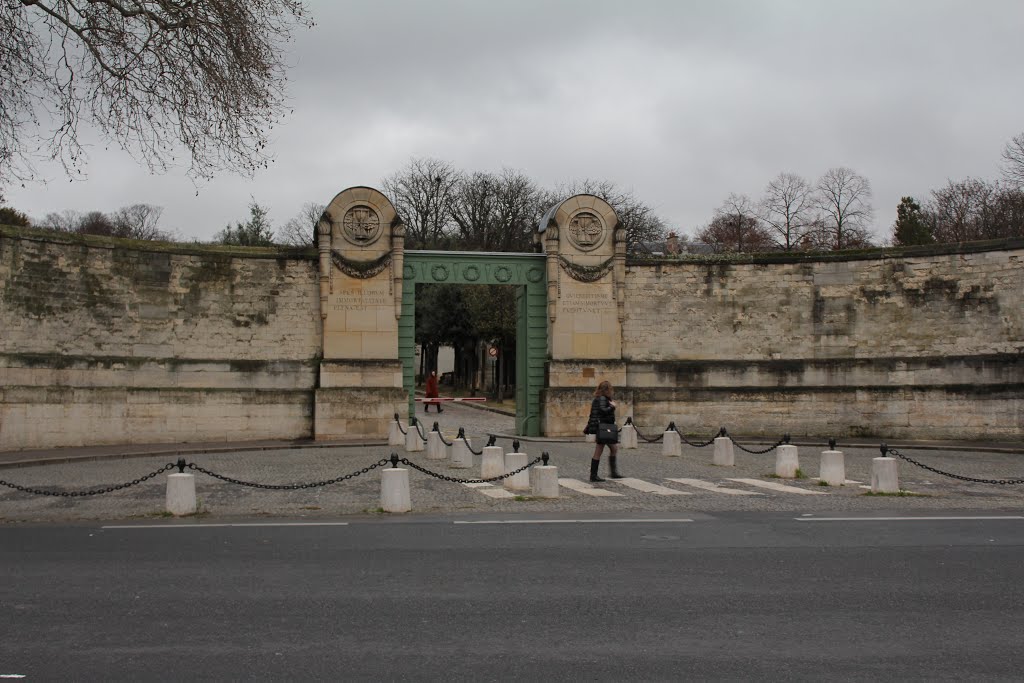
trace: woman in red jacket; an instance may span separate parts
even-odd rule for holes
[[[424,406],[425,412],[429,412],[429,406],[434,403],[437,407],[437,412],[439,413],[443,412],[443,410],[438,402],[431,401],[430,399],[435,399],[439,396],[438,389],[438,379],[435,371],[432,371],[426,382],[425,391],[425,397]]]

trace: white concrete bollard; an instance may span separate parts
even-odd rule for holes
[[[638,439],[636,427],[630,423],[631,424],[625,424],[620,430],[620,449],[638,449]]]
[[[428,439],[426,457],[429,460],[446,460],[448,456],[447,448],[443,441],[440,432],[432,431],[427,434]]]
[[[533,496],[539,498],[559,498],[558,468],[555,466],[536,465],[528,470],[530,479],[530,488]]]
[[[596,434],[595,434],[590,433],[585,435],[585,442],[588,443],[596,443]]]
[[[462,438],[457,438],[453,443],[451,450],[451,467],[457,469],[471,468],[473,465],[473,455],[471,449],[472,441],[468,439],[464,441]]]
[[[424,444],[415,425],[410,424],[405,435],[405,450],[408,452],[420,452],[424,450]]]
[[[901,490],[899,489],[898,464],[896,458],[886,457],[875,457],[872,462],[872,469],[871,490],[875,493],[897,493]]]
[[[195,514],[198,509],[195,487],[195,476],[190,473],[175,473],[168,476],[166,494],[166,511],[176,516]]]
[[[512,476],[508,477],[503,480],[504,488],[510,491],[529,491],[531,487],[529,470],[527,469]],[[522,468],[528,464],[528,457],[526,453],[516,452],[505,453],[504,462],[505,470],[503,474]]]
[[[843,451],[833,450],[826,450],[821,453],[819,476],[821,481],[831,486],[841,486],[846,482],[844,455]]]
[[[730,467],[735,466],[735,455],[732,440],[727,436],[721,436],[714,439],[713,465]]]
[[[411,510],[411,500],[409,484],[409,470],[404,468],[388,468],[382,470],[381,485],[381,501],[380,506],[383,511],[393,513],[403,513]]]
[[[662,456],[679,457],[682,455],[682,443],[680,434],[674,430],[666,430],[664,433],[662,447]]]
[[[799,467],[798,449],[796,445],[786,444],[778,446],[776,453],[775,473],[777,477],[784,478],[796,478]]]
[[[502,446],[485,446],[482,451],[481,472],[480,479],[490,479],[505,474],[504,452]]]
[[[403,434],[403,429],[406,429],[405,425],[396,420],[391,422],[389,427],[388,444],[390,446],[401,446],[405,444],[405,434]]]

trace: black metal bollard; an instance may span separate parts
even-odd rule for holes
[[[514,440],[512,444],[513,448],[513,452],[517,452],[516,453],[520,452],[519,447],[520,449],[520,443],[518,440]]]
[[[459,427],[458,433],[456,438],[459,439],[465,439],[465,428],[463,427]]]
[[[495,446],[496,444],[496,435],[489,435],[489,439],[486,445],[486,446],[491,447]]]
[[[829,448],[829,450],[833,450],[832,451],[836,450],[836,445],[837,443],[835,438],[830,438],[828,442]]]
[[[880,450],[882,458],[883,457],[888,457],[887,454],[889,450],[889,449],[886,443],[882,443],[880,446]]]
[[[671,420],[665,431],[671,431],[678,432],[675,422]]]
[[[179,473],[184,473],[184,469],[186,468],[187,464],[184,458],[179,458],[177,461],[176,466],[179,469]]]
[[[432,431],[437,432],[439,432],[439,424],[436,420],[433,424]]]
[[[723,425],[720,429],[719,433],[719,437],[724,437],[728,436],[727,430]]]
[[[783,437],[783,443],[788,445],[789,444],[791,439],[790,434],[786,433]]]
[[[548,451],[543,451],[541,457],[543,467],[544,466],[548,466],[549,460],[550,457]]]
[[[399,463],[399,456],[394,452],[393,451],[390,457],[390,461],[392,465],[392,468],[397,468],[397,464]]]

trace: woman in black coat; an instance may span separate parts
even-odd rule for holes
[[[590,481],[595,482],[601,482],[606,481],[598,476],[598,469],[603,449],[607,445],[609,449],[610,476],[614,479],[622,478],[617,469],[618,432],[616,427],[610,436],[604,438],[599,432],[598,425],[603,424],[610,424],[615,428],[615,412],[616,404],[612,397],[612,387],[609,381],[602,381],[597,387],[593,398],[587,426],[587,433],[597,434],[597,441],[591,462]]]

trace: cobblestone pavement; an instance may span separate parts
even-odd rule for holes
[[[528,492],[511,498],[491,498],[482,491],[488,487],[473,488],[410,471],[413,514],[594,514],[628,512],[699,514],[732,511],[796,512],[803,513],[998,510],[1020,515],[1024,509],[1024,485],[996,485],[965,482],[938,475],[900,460],[899,469],[904,496],[866,496],[872,458],[879,454],[877,448],[837,446],[846,453],[847,486],[823,488],[816,480],[820,452],[828,446],[800,446],[801,469],[809,478],[783,481],[768,476],[774,471],[775,454],[753,455],[736,449],[736,467],[712,466],[712,447],[699,449],[683,445],[683,457],[663,457],[660,444],[642,444],[638,450],[620,450],[620,469],[630,480],[600,484],[596,487],[616,495],[595,496],[563,486],[559,500],[532,499]],[[472,470],[450,468],[447,461],[427,460],[425,452],[406,454],[401,446],[371,445],[207,453],[184,456],[187,461],[232,478],[265,484],[298,484],[332,479],[377,463],[394,452],[441,474],[462,478],[479,478],[479,455]],[[257,489],[224,482],[200,473],[195,476],[202,520],[259,516],[310,519],[379,514],[380,474],[376,468],[347,481],[322,487],[283,491]],[[164,516],[165,473],[116,492],[84,497],[32,495],[0,486],[0,522],[146,519]],[[0,479],[18,485],[65,492],[103,488],[137,479],[175,460],[172,456],[147,456],[0,469]],[[1024,455],[1017,453],[902,448],[903,453],[939,469],[980,479],[1024,478]],[[441,415],[418,413],[428,431],[436,419],[449,441],[463,425],[477,450],[485,444],[485,433],[512,433],[513,418],[464,406],[449,405]],[[561,477],[586,482],[593,445],[579,440],[522,440],[520,449],[533,457],[547,450]],[[512,439],[503,438],[498,443],[510,451]],[[779,484],[790,488],[779,490],[764,487]],[[602,475],[607,472],[607,460],[602,461]],[[653,488],[653,493],[629,485]]]

